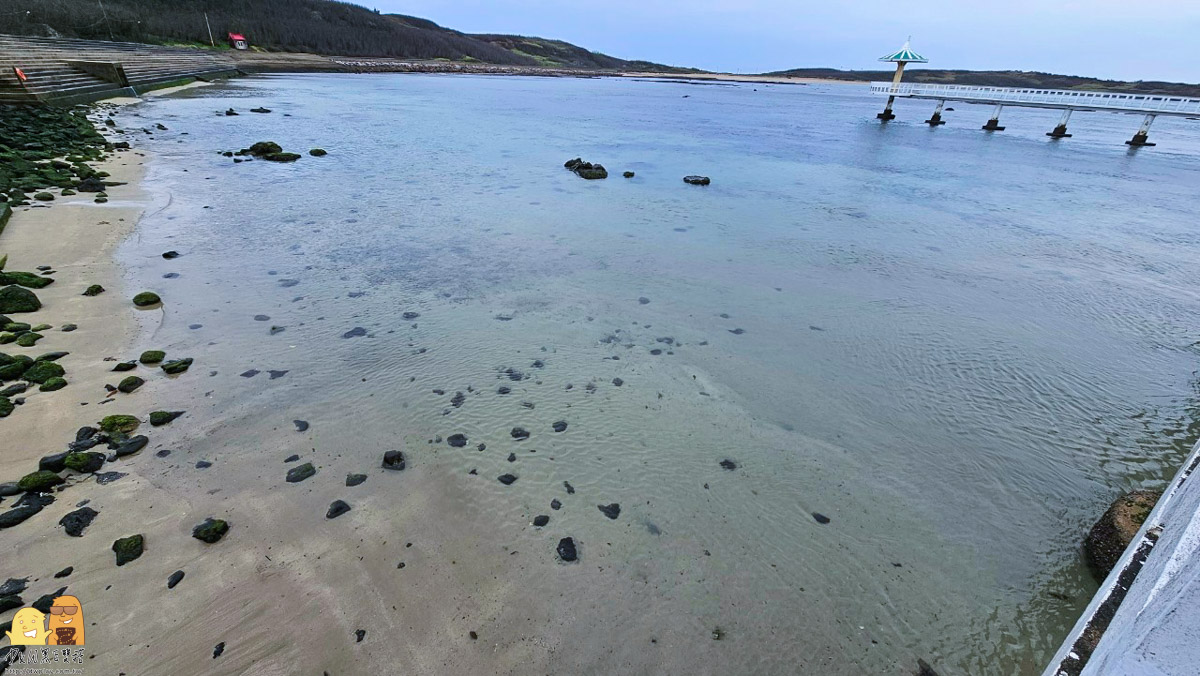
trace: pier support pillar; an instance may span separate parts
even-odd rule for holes
[[[988,131],[1002,131],[1006,128],[999,125],[999,117],[1003,107],[1002,105],[997,105],[989,121],[981,128]]]
[[[1072,113],[1072,109],[1066,109],[1058,124],[1052,132],[1045,134],[1053,139],[1069,138],[1073,135],[1067,133],[1067,125]]]
[[[929,119],[924,122],[932,127],[934,127],[945,124],[941,116],[945,104],[945,100],[940,100],[935,110]]]
[[[886,122],[896,118],[892,111],[895,97],[890,95],[883,111],[877,115],[877,119]]]
[[[1143,123],[1138,131],[1131,140],[1124,142],[1131,147],[1143,147],[1154,146],[1157,144],[1148,142],[1148,133],[1153,122],[1156,116],[1155,114],[1147,114],[1144,119]]]

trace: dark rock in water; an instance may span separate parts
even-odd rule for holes
[[[651,302],[649,298],[645,297],[639,297],[638,300],[639,304],[645,305],[650,303]]]
[[[510,474],[504,474],[498,477],[498,481],[505,485],[512,485],[518,478],[517,476]]]
[[[365,637],[367,633],[366,630],[360,629],[355,631],[356,642],[362,642]]]
[[[116,566],[122,566],[137,559],[142,555],[144,548],[144,537],[140,534],[118,539],[113,543],[112,548],[116,557]]]
[[[522,427],[514,427],[510,433],[511,437],[516,440],[525,440],[530,437],[530,433]]]
[[[512,368],[507,368],[505,373],[511,381],[521,381],[525,377],[523,373],[517,370]]]
[[[244,378],[251,378],[261,373],[262,372],[256,369],[250,369],[238,375]]]
[[[310,156],[317,157],[322,157],[328,155],[327,151],[321,148],[314,148],[309,151]]]
[[[465,447],[468,441],[467,437],[462,434],[451,434],[446,441],[450,446],[458,448]]]
[[[411,321],[420,317],[420,313],[409,311],[402,314],[403,319]]]
[[[224,116],[236,116],[239,114],[232,108],[230,108],[225,111]],[[221,643],[220,646],[223,650],[224,643]],[[219,653],[214,653],[214,658],[217,654]]]
[[[72,452],[64,459],[64,464],[66,468],[79,473],[91,473],[100,469],[103,465],[105,461],[105,454],[96,452]]]
[[[684,177],[684,182],[693,185],[701,185],[708,186],[711,182],[710,177],[693,175]]]
[[[556,548],[559,558],[565,562],[573,562],[577,560],[577,551],[575,543],[572,537],[565,537],[560,540]]]
[[[156,457],[163,458],[168,457],[172,451],[168,449],[162,449],[155,453]]]
[[[727,470],[733,470],[737,469],[737,464],[733,461],[729,459],[726,459],[719,462],[720,466]]]
[[[310,463],[306,463],[292,468],[287,472],[286,481],[290,483],[299,483],[311,477],[317,473],[315,467]]]
[[[271,110],[264,107],[260,107],[258,108],[250,109],[250,112],[255,113],[265,114],[273,112]]]
[[[648,532],[653,535],[657,536],[661,535],[661,529],[655,524],[646,520],[645,525]]]
[[[617,377],[612,380],[612,384],[618,387],[623,386],[624,382],[621,378]]]
[[[511,463],[516,461],[517,457],[514,453],[509,453],[511,454],[507,457],[507,461]]]
[[[310,426],[307,421],[299,420],[294,420],[293,422],[298,432],[304,432],[308,430]]]
[[[133,370],[137,368],[137,363],[133,361],[127,362],[119,362],[115,364],[112,370],[114,372],[125,372]]]
[[[15,383],[0,391],[0,397],[10,398],[23,393],[27,391],[28,385],[24,383]]]
[[[19,596],[13,595],[0,595],[0,614],[23,606],[25,604]],[[11,623],[8,624],[11,628]]]
[[[560,421],[553,423],[552,428],[554,432],[559,433],[563,432],[568,428],[568,423],[564,421]]]
[[[168,577],[167,585],[168,589],[172,589],[184,578],[185,574],[183,570],[177,570]]]
[[[937,672],[923,659],[918,659],[918,668],[914,676],[939,676]]]
[[[461,407],[465,402],[465,396],[463,392],[460,391],[455,394],[450,403],[456,408]]]
[[[360,485],[366,481],[368,477],[364,474],[348,474],[346,480],[345,485],[348,487],[352,487]]]
[[[195,469],[206,469],[212,467],[212,463],[204,460],[200,460],[195,463]]]
[[[172,250],[163,253],[162,256],[165,259],[169,260],[174,259],[182,255],[176,251]]]
[[[256,321],[270,321],[270,316],[263,314],[255,315],[253,319]]]
[[[557,499],[552,499],[550,505],[553,510],[558,510],[562,508],[562,503]]]
[[[830,518],[820,513],[812,512],[812,516],[817,523],[822,524],[827,524],[831,522]]]
[[[742,335],[747,332],[744,329],[740,328],[734,328],[736,329],[729,330],[729,332],[735,335]]]
[[[128,394],[134,392],[144,384],[145,384],[145,380],[137,376],[128,376],[118,383],[117,389],[121,392]]]
[[[627,178],[631,178],[635,177],[635,172],[631,171],[626,171],[623,173],[623,177]]]
[[[575,489],[568,481],[564,481],[563,484],[568,494],[575,494]]]
[[[534,518],[532,523],[536,527],[543,527],[548,524],[550,519],[548,515],[539,515]]]
[[[288,152],[283,152],[279,153],[273,153],[262,156],[263,159],[268,161],[286,163],[293,162],[301,158],[300,154]]]
[[[286,370],[268,370],[269,380],[274,380],[283,377],[290,371]]]
[[[506,395],[511,393],[511,389],[506,386],[500,386],[496,392],[501,395]]]
[[[212,518],[207,518],[204,522],[194,527],[192,533],[192,537],[209,544],[217,543],[229,530],[229,526],[226,521]]]
[[[382,467],[389,470],[400,471],[406,469],[406,464],[404,454],[398,450],[390,450],[385,453],[382,463]]]
[[[346,339],[358,337],[362,337],[367,335],[367,330],[363,327],[356,327],[348,331],[341,336]]]
[[[54,574],[53,578],[59,579],[67,577],[73,572],[73,566],[69,566]]]
[[[289,463],[298,461],[301,457],[297,454],[293,454],[285,458],[284,462]]]
[[[620,513],[620,507],[618,503],[613,503],[608,505],[598,505],[598,509],[606,516],[611,519],[617,519]]]
[[[1091,529],[1084,542],[1084,550],[1085,558],[1097,579],[1102,580],[1111,572],[1142,526],[1162,494],[1160,491],[1134,491],[1118,497]]]
[[[327,512],[326,517],[328,519],[333,519],[346,513],[351,510],[351,507],[345,502],[341,500],[334,500],[331,504]]]
[[[213,659],[217,658],[223,654],[225,647],[225,642],[220,642],[214,647],[213,654]],[[229,112],[226,113],[229,114]]]
[[[184,415],[185,411],[154,411],[150,413],[149,420],[150,424],[155,427],[165,425]]]
[[[143,449],[148,443],[148,438],[143,435],[137,435],[126,440],[118,445],[114,450],[115,456],[119,458],[132,455]]]
[[[591,180],[607,178],[608,174],[605,168],[601,165],[583,161],[580,157],[572,160],[567,161],[564,166],[582,178]]]
[[[65,332],[72,332],[77,330],[78,326],[72,323],[62,324],[60,331]]]
[[[170,361],[163,363],[160,367],[163,372],[169,375],[177,375],[186,372],[195,361],[191,357]]]

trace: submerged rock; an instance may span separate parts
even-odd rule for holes
[[[693,185],[699,185],[706,186],[711,183],[711,179],[705,176],[692,175],[684,177],[684,182]]]
[[[512,485],[516,480],[517,482],[518,477],[512,474],[503,474],[497,478],[499,482],[505,485]]]
[[[564,421],[560,421],[553,423],[552,428],[554,432],[559,433],[563,432],[568,428],[568,423]]]
[[[395,450],[390,450],[385,453],[382,463],[382,468],[395,471],[401,471],[406,468],[406,464],[404,455],[401,451]]]
[[[550,518],[546,515],[539,515],[534,518],[532,522],[535,527],[542,527],[546,526],[549,522]]]
[[[831,522],[830,518],[820,513],[816,512],[812,512],[812,516],[816,522],[823,525],[828,524]]]
[[[619,503],[612,503],[608,505],[598,505],[598,509],[607,517],[614,520],[619,517],[621,509]]]
[[[290,483],[299,483],[315,475],[317,471],[311,463],[306,463],[292,468],[287,472],[286,481]]]
[[[607,170],[600,164],[595,164],[582,160],[582,158],[577,158],[572,160],[567,161],[564,166],[582,178],[591,180],[600,179],[606,179],[608,176]]]
[[[510,434],[512,438],[519,441],[524,440],[530,438],[530,433],[525,429],[521,427],[515,427],[511,430]]]
[[[559,542],[556,549],[558,555],[561,560],[565,562],[573,562],[577,560],[577,550],[573,538],[569,537],[564,537]]]
[[[321,148],[314,148],[309,151],[310,156],[317,157],[322,157],[328,155],[327,151]]]
[[[468,441],[467,437],[462,434],[451,434],[446,440],[451,447],[461,448],[466,446]]]
[[[1102,580],[1111,572],[1142,526],[1162,494],[1160,491],[1134,491],[1118,497],[1091,529],[1084,542],[1084,550],[1085,558],[1097,579]]]
[[[727,470],[737,470],[737,464],[733,461],[729,459],[726,459],[719,462],[721,467]]]
[[[550,505],[553,510],[558,510],[562,508],[562,503],[557,499],[552,499]]]
[[[293,422],[298,432],[304,432],[308,430],[310,426],[307,421],[299,420],[294,420]]]

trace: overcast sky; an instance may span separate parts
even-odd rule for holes
[[[616,56],[730,72],[760,72],[799,67],[877,68],[877,58],[898,48],[911,33],[914,49],[930,59],[929,67],[956,69],[1018,69],[1133,80],[1152,79],[1200,82],[1200,62],[1195,58],[1200,37],[1200,0],[821,0],[604,0],[597,2],[570,0],[353,0],[382,11],[419,16],[460,31],[522,34],[557,38]]]

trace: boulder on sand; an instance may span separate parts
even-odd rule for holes
[[[1102,581],[1109,574],[1140,529],[1153,508],[1162,495],[1161,491],[1134,491],[1118,497],[1092,528],[1084,542],[1084,550],[1085,556],[1097,579]]]
[[[17,285],[10,285],[0,289],[0,314],[37,312],[42,306],[38,298],[32,291]]]

